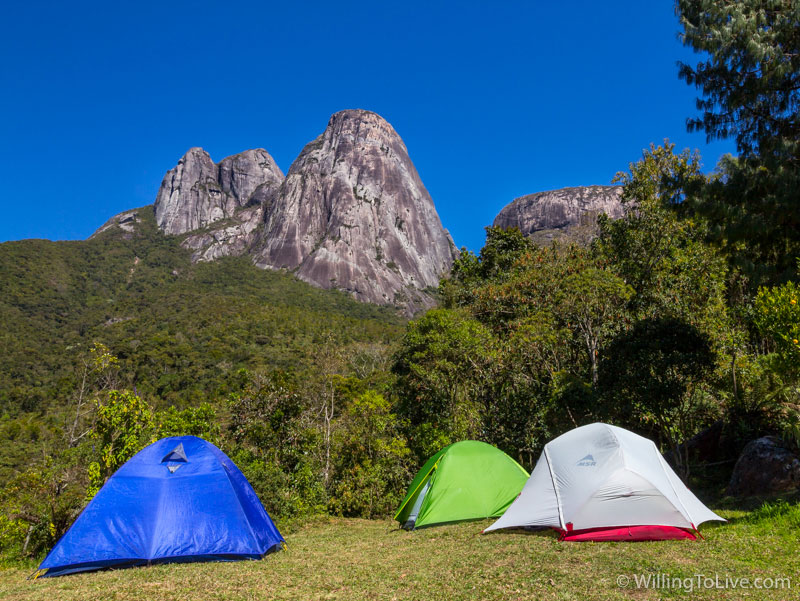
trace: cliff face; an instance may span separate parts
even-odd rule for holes
[[[342,289],[362,301],[401,306],[409,314],[433,304],[426,288],[438,286],[439,278],[449,270],[458,251],[442,226],[431,199],[409,157],[405,145],[389,123],[375,113],[361,110],[348,110],[333,114],[324,133],[306,146],[285,177],[267,152],[258,148],[227,158],[215,165],[206,151],[192,147],[164,177],[154,207],[157,225],[166,234],[183,236],[182,245],[193,252],[193,261],[210,261],[226,255],[249,255],[259,267],[274,269],[285,269],[317,287]],[[102,230],[115,226],[127,232],[134,226],[127,212],[109,220]]]
[[[360,110],[348,110],[333,115],[323,133],[306,147],[291,167],[271,207],[265,210],[263,230],[257,235],[252,253],[258,266],[292,270],[302,279],[325,288],[339,288],[364,301],[408,305],[413,309],[429,305],[430,301],[420,290],[438,285],[439,277],[449,269],[457,253],[449,234],[443,229],[430,196],[424,187],[401,139],[391,126],[377,114]]]
[[[251,150],[223,159],[218,165],[214,164],[207,152],[200,148],[191,148],[179,161],[176,167],[167,172],[163,180],[155,202],[156,223],[167,234],[182,234],[204,228],[218,221],[234,216],[238,210],[251,204],[261,204],[261,196],[271,196],[283,180],[283,175],[270,155],[262,149]]]
[[[540,242],[571,235],[581,239],[592,236],[596,231],[596,218],[603,212],[613,219],[621,218],[624,214],[624,208],[621,202],[622,186],[588,186],[586,187],[573,187],[527,195],[516,199],[501,210],[495,219],[493,225],[504,228],[516,227],[524,234]]]

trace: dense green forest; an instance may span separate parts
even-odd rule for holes
[[[123,457],[151,439],[157,421],[159,436],[206,427],[203,433],[212,436],[229,422],[229,400],[260,378],[270,378],[309,390],[318,388],[325,354],[332,356],[330,369],[342,371],[345,362],[360,374],[385,360],[387,345],[401,336],[404,319],[391,309],[356,302],[342,293],[317,289],[287,274],[260,270],[245,259],[233,258],[192,265],[178,238],[165,236],[157,229],[151,206],[138,211],[140,220],[132,234],[114,227],[84,242],[19,241],[0,244],[0,320],[4,324],[0,336],[0,488],[4,506],[0,520],[0,545],[5,547],[9,538],[20,543],[18,532],[8,524],[37,524],[43,532],[23,532],[32,551],[48,544],[73,519],[104,460],[95,452],[105,426],[113,448],[121,436],[129,438]],[[130,432],[119,432],[117,417],[107,413],[118,406],[120,413],[142,409]]]
[[[440,305],[406,324],[389,310],[356,303],[342,294],[317,290],[284,274],[259,271],[240,258],[192,266],[178,239],[159,234],[147,211],[133,235],[109,231],[83,243],[25,241],[0,245],[0,269],[3,354],[0,358],[0,552],[7,557],[37,556],[51,546],[110,474],[149,441],[171,434],[202,434],[232,455],[278,522],[319,513],[368,517],[389,515],[419,463],[447,443],[470,437],[495,444],[531,469],[545,441],[578,425],[600,420],[627,427],[655,439],[685,480],[701,474],[710,494],[722,494],[734,460],[747,442],[766,433],[779,435],[796,450],[800,439],[800,198],[800,57],[797,10],[791,2],[703,2],[679,0],[677,8],[686,44],[706,54],[707,61],[680,67],[680,76],[700,90],[699,115],[688,123],[711,138],[734,138],[740,155],[724,157],[713,173],[703,174],[698,153],[654,144],[618,175],[627,215],[617,221],[599,218],[599,236],[590,244],[536,245],[516,231],[487,228],[486,244],[477,255],[465,250],[440,285]],[[698,453],[688,441],[714,424],[720,433],[713,455]]]
[[[124,385],[178,406],[199,402],[228,390],[226,381],[241,368],[284,368],[308,365],[309,351],[328,331],[336,331],[342,342],[387,341],[395,336],[402,321],[388,310],[354,302],[342,293],[317,290],[285,274],[256,269],[244,258],[227,258],[211,263],[190,264],[189,252],[181,248],[177,238],[164,236],[157,230],[151,206],[139,211],[140,219],[133,236],[115,227],[85,242],[20,241],[0,244],[0,275],[4,293],[0,301],[0,315],[5,326],[2,332],[0,410],[6,413],[62,407],[75,388],[80,356],[96,340],[106,343],[119,359]]]

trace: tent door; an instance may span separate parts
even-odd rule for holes
[[[410,514],[406,522],[403,526],[403,528],[410,530],[414,528],[420,509],[431,483],[431,478],[429,477],[424,486],[417,496],[417,498],[413,506]]]

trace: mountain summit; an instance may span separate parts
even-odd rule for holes
[[[516,199],[502,209],[495,219],[493,225],[502,228],[516,227],[525,235],[540,243],[548,243],[554,239],[569,238],[586,241],[596,235],[597,231],[596,221],[599,214],[604,213],[611,219],[617,219],[623,216],[625,209],[621,201],[622,187],[617,185],[607,186],[572,187],[526,195]]]
[[[400,306],[409,314],[433,304],[428,289],[437,286],[440,277],[448,271],[458,253],[449,234],[442,226],[432,200],[409,157],[403,141],[388,122],[375,113],[363,110],[344,110],[333,115],[321,135],[305,146],[285,177],[265,149],[248,150],[215,164],[204,149],[192,147],[164,177],[154,205],[156,223],[165,234],[183,236],[182,245],[193,251],[192,261],[210,261],[226,255],[247,255],[261,268],[285,270],[316,286],[346,291],[360,301]],[[116,226],[129,233],[136,217],[129,211],[109,220],[100,231]]]
[[[429,304],[419,290],[437,286],[440,276],[449,269],[456,255],[455,245],[442,226],[432,201],[408,155],[405,145],[392,126],[377,114],[362,110],[348,110],[333,114],[323,134],[306,146],[292,165],[271,207],[265,212],[265,228],[257,235],[253,255],[258,266],[292,270],[302,279],[326,288],[333,287],[348,291],[358,299],[376,303],[411,304],[417,307]]]
[[[271,190],[276,190],[285,177],[269,154],[263,149],[250,150],[224,159],[218,165],[214,164],[208,153],[201,148],[191,148],[179,161],[176,167],[168,171],[163,180],[155,202],[155,212],[157,225],[167,234],[181,234],[202,228],[227,217],[233,217],[239,209],[251,204],[260,204]]]

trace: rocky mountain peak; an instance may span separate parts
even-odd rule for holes
[[[164,177],[155,202],[155,212],[157,225],[167,234],[181,234],[197,230],[222,219],[234,216],[237,210],[253,202],[260,201],[278,188],[284,176],[270,155],[263,149],[250,150],[224,159],[217,166],[203,148],[195,147],[190,149]],[[261,188],[259,198],[253,198]]]
[[[438,284],[440,276],[449,269],[457,253],[449,235],[442,226],[432,201],[408,155],[406,147],[391,125],[377,114],[362,110],[347,110],[334,114],[319,137],[307,145],[291,167],[271,209],[265,211],[265,226],[254,246],[254,259],[259,266],[293,270],[300,278],[326,288],[342,289],[365,301],[380,303],[399,303],[416,308],[430,304],[430,299],[420,291]]]
[[[210,261],[226,255],[248,255],[261,268],[284,269],[317,286],[344,290],[360,300],[403,307],[409,314],[433,304],[429,291],[450,268],[457,252],[448,232],[443,229],[432,200],[409,157],[405,144],[391,125],[376,113],[359,109],[340,111],[331,117],[324,131],[304,148],[285,177],[265,149],[248,150],[215,163],[203,148],[191,148],[164,177],[154,205],[156,223],[165,234],[182,235],[181,244],[192,251],[193,261]],[[124,212],[108,221],[102,230],[131,228],[131,216]]]
[[[267,195],[267,191],[276,191],[283,179],[283,173],[269,154],[262,148],[242,152],[224,159],[218,165],[218,179],[223,191],[234,197],[240,206],[261,202]],[[261,187],[258,195],[254,193]]]
[[[546,242],[560,237],[574,235],[582,240],[590,238],[596,233],[596,219],[602,212],[614,219],[624,216],[624,207],[621,201],[622,186],[597,186],[572,187],[526,195],[516,199],[502,209],[495,219],[493,226],[505,228],[516,227],[525,235],[533,238],[538,242]]]

